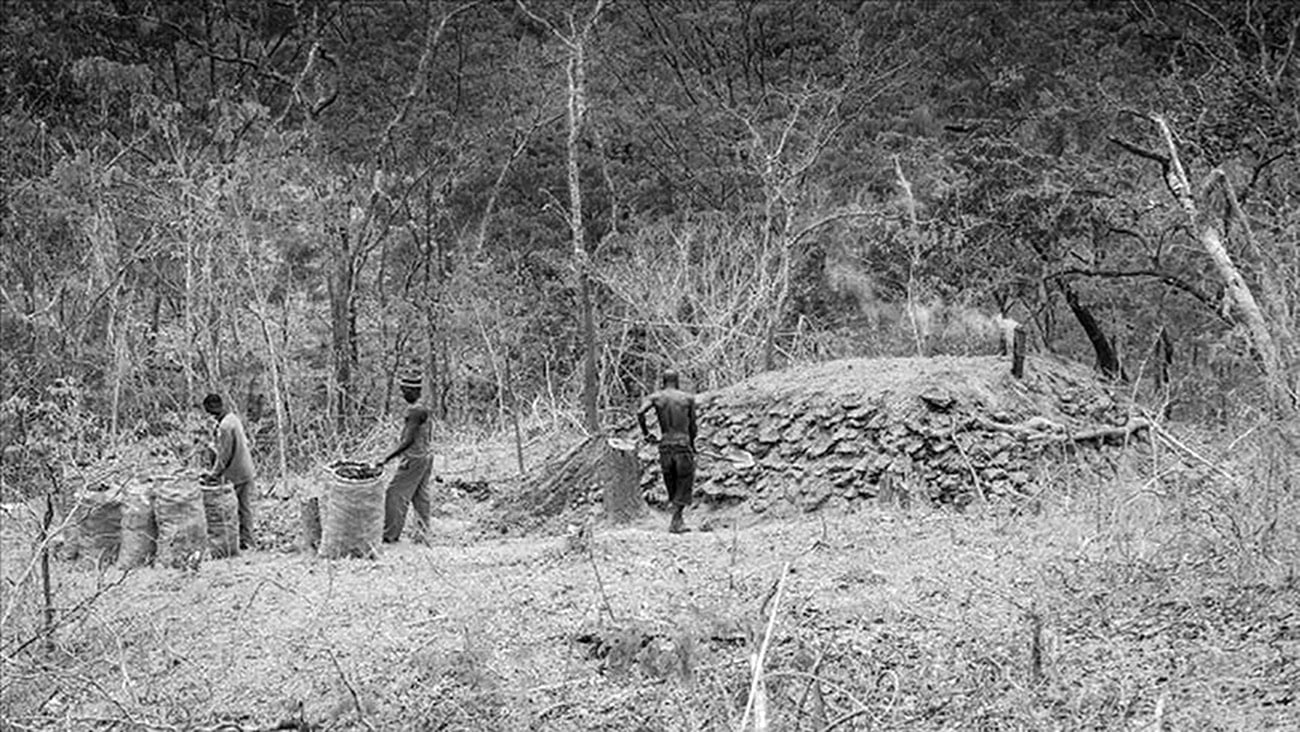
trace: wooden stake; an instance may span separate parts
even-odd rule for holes
[[[1024,367],[1026,343],[1026,336],[1023,327],[1017,324],[1013,329],[1013,354],[1012,375],[1017,379],[1022,379],[1024,375]]]

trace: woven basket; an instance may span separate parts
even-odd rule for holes
[[[203,486],[201,490],[204,510],[209,554],[213,558],[222,558],[236,556],[239,552],[239,530],[238,501],[231,483],[211,486]]]
[[[126,485],[123,495],[121,521],[121,548],[118,559],[118,568],[125,570],[146,565],[152,562],[156,553],[158,529],[154,516],[153,501],[153,478],[147,478],[139,480],[133,480]]]
[[[207,553],[207,533],[202,492],[196,479],[191,476],[178,476],[173,479],[155,484],[154,497],[154,509],[158,530],[157,562],[162,566],[178,568],[196,566]]]
[[[76,494],[71,525],[75,526],[76,548],[74,555],[78,554],[95,562],[98,567],[115,563],[118,558],[121,542],[122,490],[99,485],[97,489],[83,489]]]
[[[366,471],[361,463],[339,462],[330,466],[325,488],[320,553],[325,558],[357,557],[362,558],[377,558],[381,547],[384,518],[385,490],[382,471]]]

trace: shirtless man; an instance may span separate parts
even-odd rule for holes
[[[658,443],[661,468],[673,512],[669,528],[670,533],[684,532],[683,511],[692,501],[695,466],[695,452],[694,443],[697,433],[697,426],[694,396],[679,389],[679,378],[676,371],[666,370],[662,377],[662,388],[644,399],[637,413],[638,426],[648,442],[655,441],[647,426],[646,415],[652,408],[655,412],[661,433]]]
[[[420,403],[423,379],[421,374],[409,374],[401,379],[399,384],[402,395],[408,405],[398,446],[376,465],[381,468],[390,461],[400,457],[399,467],[386,491],[383,543],[395,543],[399,540],[406,521],[408,506],[414,506],[421,539],[427,542],[431,509],[430,480],[432,465],[431,438],[432,417],[429,409]]]

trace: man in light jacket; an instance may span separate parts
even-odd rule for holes
[[[208,394],[203,401],[203,409],[217,420],[216,439],[216,455],[209,478],[215,482],[227,482],[233,484],[238,503],[240,549],[255,549],[253,534],[253,513],[251,503],[255,488],[254,480],[256,475],[245,430],[242,421],[217,394]]]

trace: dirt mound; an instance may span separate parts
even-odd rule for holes
[[[1011,377],[1008,359],[993,357],[947,357],[843,360],[760,375],[728,388],[700,395],[697,497],[721,503],[747,502],[758,511],[782,499],[811,510],[838,496],[848,501],[875,497],[886,491],[900,496],[963,504],[977,497],[1030,492],[1037,472],[1057,457],[1088,461],[1108,445],[1144,427],[1086,368],[1044,358],[1030,358],[1023,380]],[[652,445],[643,447],[643,486],[654,495],[659,478]]]
[[[699,395],[698,464],[695,493],[697,501],[725,505],[745,504],[760,512],[782,500],[811,511],[830,502],[882,498],[964,504],[980,497],[1033,493],[1041,471],[1064,459],[1087,468],[1108,464],[1107,452],[1144,430],[1146,422],[1130,418],[1128,410],[1087,368],[1046,358],[1030,357],[1023,380],[1011,377],[1009,359],[996,357],[940,357],[842,360],[762,374],[727,388]],[[546,493],[552,500],[543,514],[599,502],[599,478],[592,469],[589,475],[569,475],[563,484],[579,487],[561,496]],[[641,442],[638,452],[642,467],[641,483],[648,501],[661,504],[664,499],[655,446]],[[640,439],[635,426],[626,424],[614,432],[619,438]]]
[[[607,512],[611,510],[620,515],[611,517],[621,522],[633,519],[645,507],[637,482],[642,479],[642,469],[632,448],[633,444],[609,439],[603,435],[593,435],[552,460],[544,467],[531,473],[518,491],[498,495],[493,500],[493,510],[483,523],[489,532],[509,533],[513,531],[529,531],[545,527],[557,517],[563,517],[573,509],[589,505],[603,505]]]

